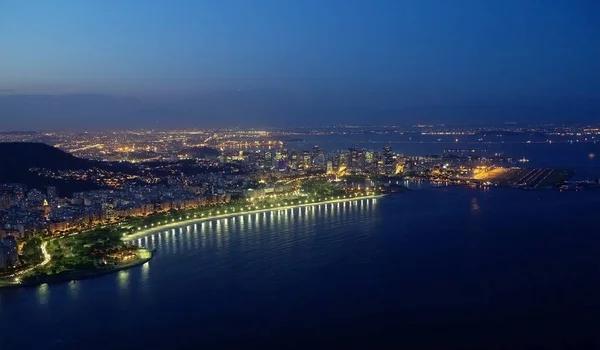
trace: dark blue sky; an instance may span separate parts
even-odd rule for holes
[[[47,128],[150,127],[209,126],[358,123],[477,122],[515,120],[525,122],[582,120],[600,121],[600,0],[513,0],[493,1],[471,0],[360,0],[276,0],[154,1],[148,0],[60,1],[35,1],[5,0],[0,2],[0,91],[0,129]]]

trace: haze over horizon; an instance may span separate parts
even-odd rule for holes
[[[600,110],[600,2],[591,0],[567,1],[520,1],[486,2],[473,0],[447,1],[278,1],[274,0],[180,1],[128,1],[81,2],[73,0],[29,3],[13,0],[0,3],[0,47],[4,48],[0,61],[0,130],[24,130],[216,127],[249,126],[253,127],[348,124],[481,123],[599,122]]]

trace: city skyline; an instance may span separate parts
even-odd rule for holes
[[[442,349],[599,348],[598,321],[600,185],[600,0],[100,0],[0,0],[0,308],[5,324],[1,349],[232,349],[359,348]]]

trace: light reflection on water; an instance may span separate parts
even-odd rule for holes
[[[141,279],[144,284],[147,284],[149,278],[150,268],[150,262],[145,262],[141,267]]]
[[[41,305],[47,305],[49,300],[50,291],[49,284],[45,283],[37,287],[36,291],[38,303]]]
[[[169,247],[175,240],[167,237],[171,230],[135,240],[140,244],[158,248],[156,258],[140,267],[70,285],[60,284],[4,293],[0,301],[3,313],[21,323],[28,319],[55,320],[40,328],[41,335],[58,334],[65,340],[71,334],[81,345],[97,337],[97,330],[108,325],[123,336],[130,332],[134,341],[115,337],[113,347],[124,345],[134,349],[141,339],[165,339],[148,331],[157,327],[176,332],[178,337],[211,335],[202,326],[207,327],[223,314],[228,314],[232,333],[250,330],[255,334],[261,332],[262,324],[249,322],[239,310],[250,302],[266,314],[263,318],[300,327],[307,322],[320,322],[312,316],[302,320],[302,314],[314,315],[323,310],[323,301],[332,300],[345,309],[339,313],[380,310],[382,317],[361,321],[333,318],[332,325],[351,321],[351,327],[377,327],[378,321],[391,329],[394,324],[385,323],[391,310],[399,315],[412,307],[418,312],[439,312],[443,315],[434,321],[441,322],[479,307],[478,298],[451,297],[468,293],[463,286],[476,284],[484,275],[475,262],[481,261],[504,274],[488,278],[490,288],[494,289],[489,298],[481,298],[481,313],[488,309],[488,301],[507,290],[493,287],[522,281],[522,264],[513,264],[491,254],[477,253],[491,251],[490,241],[500,241],[509,250],[511,240],[503,241],[517,225],[507,220],[499,223],[490,221],[497,212],[516,213],[514,198],[507,195],[492,204],[476,193],[479,212],[471,213],[472,192],[449,189],[463,194],[451,196],[436,190],[418,193],[427,196],[420,200],[414,192],[394,198],[331,204],[328,211],[321,205],[278,211],[260,214],[261,233],[251,229],[255,215],[244,215],[221,222],[219,234],[216,223],[197,223],[198,228],[176,238],[183,241],[176,254],[172,254]],[[493,240],[473,240],[474,235],[450,231],[453,235],[439,234],[441,224],[472,232],[496,232]],[[302,313],[281,310],[273,304],[274,295],[277,303],[292,305],[302,298]],[[548,253],[537,257],[544,262],[540,267],[552,266],[559,273],[563,264],[554,264]],[[531,295],[513,295],[526,307]],[[525,211],[531,207],[527,192],[523,205],[517,209]],[[552,252],[562,253],[566,248],[557,244],[549,247]],[[534,250],[527,249],[516,261],[525,261]],[[581,259],[564,257],[574,267],[580,266]],[[44,348],[42,339],[36,344],[27,344],[22,348]],[[465,226],[464,219],[469,217],[485,218]],[[560,221],[561,215],[547,215],[558,223],[581,221]],[[24,339],[25,330],[14,330],[17,338]],[[548,281],[546,274],[543,279],[531,274],[536,283]],[[519,241],[534,247],[539,246],[538,235],[535,242]],[[217,249],[216,236],[227,237]],[[123,316],[123,309],[135,315],[135,319]],[[558,275],[556,285],[563,283],[565,275]],[[334,289],[321,298],[328,284]],[[584,211],[598,206],[576,206]],[[577,244],[577,254],[588,245]],[[445,310],[454,308],[459,311],[444,315]],[[504,196],[502,192],[492,190],[495,196]],[[580,244],[586,235],[577,235]],[[433,248],[436,254],[423,254]],[[316,302],[302,296],[315,296]],[[383,294],[386,303],[378,302]],[[568,193],[555,196],[576,196]],[[427,278],[419,271],[427,271]]]
[[[279,209],[256,213],[239,215],[234,217],[203,221],[185,226],[157,232],[151,235],[138,238],[133,241],[140,247],[160,247],[160,254],[175,255],[187,250],[213,246],[218,250],[226,249],[231,243],[232,239],[243,245],[251,243],[242,238],[250,232],[258,232],[269,231],[276,226],[278,232],[290,233],[292,227],[298,227],[303,226],[308,227],[337,217],[350,218],[358,212],[371,213],[379,199],[373,198],[341,202],[309,205],[295,208]]]
[[[278,209],[257,213],[241,215],[233,217],[206,221],[158,232],[148,236],[138,238],[133,242],[142,247],[155,247],[160,246],[162,251],[168,254],[177,254],[182,251],[204,247],[213,244],[219,249],[223,249],[227,247],[231,239],[231,233],[234,232],[240,236],[244,236],[249,231],[264,231],[274,227],[279,231],[285,231],[292,227],[303,225],[312,225],[327,219],[340,216],[348,218],[360,211],[365,212],[373,212],[374,207],[378,202],[378,198],[370,198],[343,202],[307,205],[302,207],[283,209]],[[242,245],[247,243],[241,240]]]
[[[117,277],[118,285],[120,293],[124,294],[128,292],[129,288],[130,271],[128,270],[122,270],[117,273]]]
[[[81,281],[70,281],[68,284],[69,292],[69,296],[72,298],[70,299],[75,299],[78,297],[80,286]]]

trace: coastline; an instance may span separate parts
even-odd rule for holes
[[[0,289],[5,288],[15,288],[34,287],[45,284],[53,284],[94,278],[142,265],[151,260],[154,256],[154,251],[144,248],[137,249],[147,252],[149,256],[124,264],[108,268],[91,270],[70,271],[61,273],[54,275],[41,275],[25,278],[19,282],[15,283],[0,281]],[[179,227],[195,223],[241,216],[243,215],[277,211],[319,205],[354,201],[366,199],[371,199],[382,198],[389,194],[374,194],[361,196],[335,199],[268,208],[258,209],[240,212],[235,212],[216,215],[208,217],[195,218],[174,222],[144,230],[122,237],[123,241],[129,242],[141,237],[149,235],[166,229]],[[42,266],[49,262],[51,258],[46,252]]]
[[[259,209],[215,215],[208,217],[195,218],[174,222],[144,230],[139,231],[133,234],[127,235],[122,238],[125,241],[132,241],[139,238],[164,230],[164,229],[175,228],[196,223],[214,220],[241,216],[243,215],[274,211],[291,209],[316,205],[336,203],[353,201],[365,199],[369,199],[382,198],[388,194],[375,194],[373,195],[367,195],[355,197],[335,199],[324,201],[306,203],[268,208]]]
[[[138,250],[145,251],[149,256],[124,264],[107,268],[91,270],[70,271],[61,273],[54,275],[50,275],[32,276],[31,278],[22,280],[20,283],[8,283],[0,281],[0,289],[5,288],[14,288],[35,287],[44,284],[52,284],[68,282],[75,280],[81,280],[94,278],[142,265],[151,260],[154,256],[154,251],[140,247]]]

